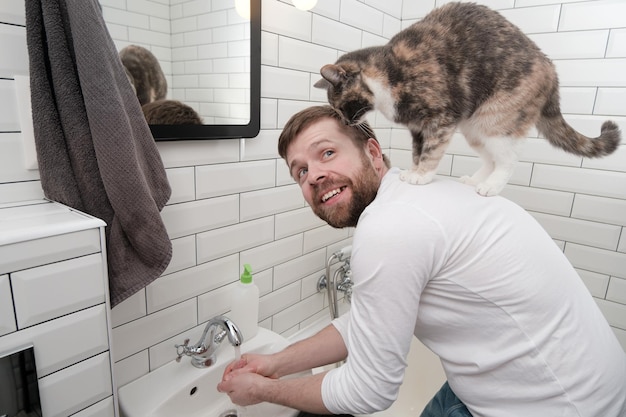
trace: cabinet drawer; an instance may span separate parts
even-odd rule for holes
[[[27,241],[15,243],[8,245],[0,246],[0,274],[37,266],[99,252],[101,251],[100,233],[100,229],[91,229],[69,233]]]
[[[72,417],[114,417],[114,405],[112,396],[107,398],[97,403],[80,412],[73,415]]]
[[[39,385],[42,413],[45,417],[65,417],[77,412],[112,395],[112,387],[109,354],[106,352],[43,378],[39,379]]]
[[[0,275],[0,336],[16,331],[16,325],[13,307],[10,284],[8,275]]]
[[[14,332],[0,338],[0,351],[5,351],[30,343],[34,345],[37,373],[40,378],[83,360],[108,350],[108,336],[105,305],[101,304],[97,306],[38,325],[30,327],[22,331]]]
[[[100,254],[95,254],[21,271],[11,274],[11,281],[18,327],[22,329],[93,305],[105,302],[105,293],[102,258]]]

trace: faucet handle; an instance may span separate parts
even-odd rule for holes
[[[337,290],[344,292],[345,296],[344,298],[344,302],[351,303],[353,282],[351,278],[352,272],[349,268],[343,275],[342,280],[337,285]]]
[[[190,340],[191,339],[187,338],[182,345],[178,344],[175,345],[177,352],[176,362],[180,362],[183,355],[188,355],[189,353],[189,349],[188,345]]]

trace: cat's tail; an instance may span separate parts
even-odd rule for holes
[[[581,134],[572,128],[565,120],[560,111],[558,92],[553,94],[543,110],[537,125],[539,132],[554,146],[576,155],[592,158],[605,156],[610,154],[616,150],[620,143],[621,137],[621,133],[617,124],[611,121],[606,121],[601,125],[601,135],[595,138],[590,138]]]

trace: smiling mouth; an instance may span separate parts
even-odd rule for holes
[[[332,190],[324,194],[321,199],[322,203],[324,203],[326,202],[333,197],[341,193],[346,187],[344,186]]]

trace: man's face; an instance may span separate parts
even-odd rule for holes
[[[356,147],[353,141],[340,130],[336,121],[329,118],[315,122],[300,133],[288,148],[286,160],[292,176],[300,186],[304,197],[316,215],[332,226],[338,228],[356,226],[359,216],[375,197],[380,183],[379,172],[375,167],[369,145],[365,151]]]

